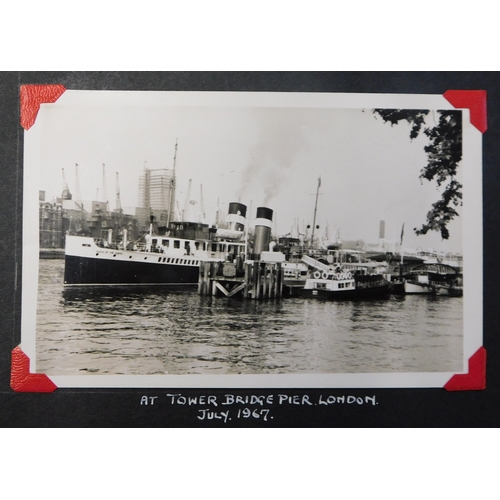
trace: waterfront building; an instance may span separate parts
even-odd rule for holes
[[[44,194],[39,198],[39,244],[40,248],[64,248],[64,235],[67,228],[67,220],[64,219],[63,214],[63,208],[61,203],[56,201],[52,202],[45,202],[45,192],[39,192]]]

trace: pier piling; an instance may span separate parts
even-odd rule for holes
[[[245,261],[243,274],[234,272],[234,265],[230,263],[223,263],[207,261],[200,263],[198,290],[199,295],[210,295],[214,296],[223,295],[229,297],[237,295],[241,295],[245,298],[259,300],[279,298],[282,297],[283,287],[283,270],[280,262]]]

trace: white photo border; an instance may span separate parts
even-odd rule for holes
[[[433,373],[357,373],[258,375],[91,375],[74,376],[47,375],[58,388],[306,388],[418,388],[443,387],[455,373],[443,372]],[[434,110],[457,109],[441,95],[409,94],[301,93],[250,92],[94,91],[66,90],[53,106],[66,105],[76,101],[82,93],[93,92],[97,99],[105,98],[109,104],[118,104],[124,97],[137,106],[156,105],[213,106],[341,108],[427,109]],[[468,373],[468,359],[483,345],[482,274],[482,133],[470,123],[469,109],[463,109],[463,218],[464,302],[464,323],[463,372]],[[38,173],[40,166],[39,152],[42,139],[43,120],[38,120],[24,135],[23,246],[21,348],[30,359],[32,373],[36,373],[36,328],[38,277]]]

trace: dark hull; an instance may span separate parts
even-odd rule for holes
[[[390,291],[392,294],[396,294],[401,295],[405,294],[404,281],[402,280],[396,280],[391,283]]]
[[[72,256],[66,255],[65,260],[65,268],[64,283],[66,286],[115,285],[194,285],[198,283],[199,270],[198,266],[175,265],[171,264],[148,262],[132,262]]]
[[[333,291],[318,289],[302,289],[300,294],[304,297],[321,299],[328,300],[339,300],[354,299],[358,297],[356,290],[338,291]]]
[[[357,296],[361,298],[366,297],[374,297],[383,296],[389,294],[391,289],[391,283],[385,279],[382,275],[379,274],[375,275],[355,276],[356,290]]]
[[[391,285],[390,283],[386,283],[386,284],[361,288],[356,288],[356,293],[357,297],[373,297],[382,296],[386,295],[390,293]]]

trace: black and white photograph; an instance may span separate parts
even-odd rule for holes
[[[33,126],[24,132],[24,176],[22,349],[31,359],[31,372],[46,375],[59,387],[442,387],[454,374],[467,373],[469,359],[482,345],[482,318],[478,308],[482,295],[481,133],[471,124],[469,110],[456,108],[441,95],[98,91],[67,90],[53,103],[41,104]]]

